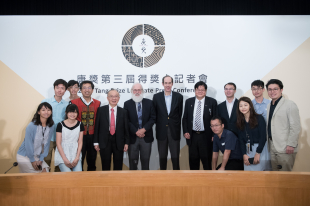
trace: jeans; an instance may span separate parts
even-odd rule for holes
[[[76,166],[72,168],[68,168],[64,163],[59,164],[60,171],[63,172],[67,172],[78,171],[82,171],[82,168],[81,159]]]

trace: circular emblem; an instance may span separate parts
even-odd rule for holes
[[[142,24],[133,27],[129,29],[123,38],[122,43],[122,51],[125,58],[128,62],[137,67],[144,68],[150,67],[156,64],[163,56],[165,49],[165,41],[163,36],[160,31],[156,28],[150,25],[146,24]]]

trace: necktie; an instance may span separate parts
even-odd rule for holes
[[[201,129],[201,101],[198,102],[196,113],[195,116],[195,127],[194,125],[195,131],[200,131]]]
[[[143,128],[142,127],[142,113],[141,104],[139,101],[138,106],[138,117],[139,129]]]
[[[113,135],[115,134],[115,119],[114,110],[112,107],[111,112],[110,127],[110,134]]]

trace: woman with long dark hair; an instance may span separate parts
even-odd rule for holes
[[[56,130],[56,144],[57,146],[55,154],[55,166],[59,166],[61,172],[82,171],[82,166],[81,159],[82,155],[81,152],[83,144],[83,137],[84,125],[76,119],[79,115],[79,111],[77,105],[71,104],[67,106],[65,113],[66,113],[65,121],[58,123]]]
[[[26,131],[25,138],[19,149],[17,153],[17,160],[19,167],[21,173],[30,173],[49,172],[49,167],[44,160],[48,153],[49,149],[50,143],[54,129],[54,123],[52,117],[52,107],[48,102],[44,102],[39,105],[35,114],[31,122],[27,125]]]
[[[244,162],[244,170],[259,171],[270,170],[271,166],[266,141],[266,123],[262,115],[257,114],[254,109],[252,102],[248,97],[241,97],[238,102],[237,113],[237,120],[238,136],[242,153]]]

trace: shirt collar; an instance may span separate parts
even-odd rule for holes
[[[165,97],[170,97],[171,96],[172,98],[172,90],[170,94],[171,95],[165,95],[165,91],[164,94]]]
[[[109,104],[109,111],[111,111],[112,107],[109,103],[108,106]],[[115,112],[117,109],[117,105],[113,108]]]
[[[263,99],[263,100],[261,104],[268,104],[268,100],[264,98]],[[254,98],[252,102],[254,106],[255,105],[258,104],[255,98]]]
[[[195,101],[198,102],[199,101],[204,102],[205,100],[205,96],[203,99],[199,100],[198,100],[196,96]]]
[[[83,102],[88,105],[92,103],[93,102],[93,98],[91,98],[91,100],[88,104],[87,102],[83,97],[82,95],[81,97],[80,97]]]
[[[272,105],[272,102],[271,104],[272,106],[276,106],[280,100],[281,100],[282,96],[277,100],[276,100],[274,105]]]
[[[235,97],[231,103],[229,103],[227,100],[226,98],[226,103],[228,104],[234,104],[236,98]]]
[[[56,98],[55,100],[55,94],[54,97],[51,99],[53,99],[52,102],[63,103],[64,103],[64,100],[62,98],[60,102],[57,102]]]

